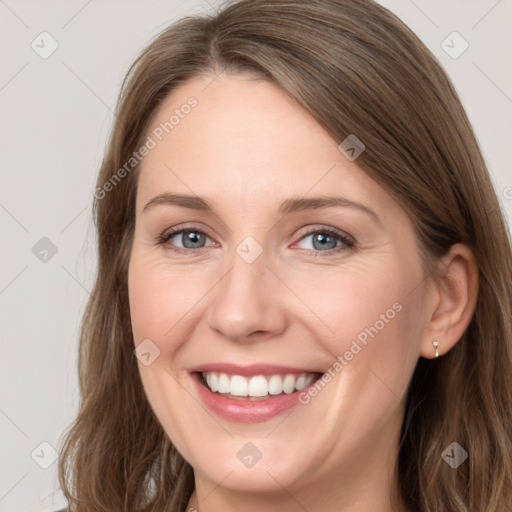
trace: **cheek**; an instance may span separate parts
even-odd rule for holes
[[[133,253],[130,263],[128,281],[131,318],[135,345],[146,338],[158,340],[175,339],[177,336],[169,336],[172,330],[183,328],[187,323],[187,316],[193,316],[193,308],[207,292],[208,288],[203,276],[199,278],[199,272],[195,274],[191,266],[186,269],[182,267],[171,267],[149,255]],[[168,348],[162,345],[162,351]]]
[[[369,401],[379,399],[379,395],[387,387],[399,396],[405,390],[418,357],[422,322],[419,295],[411,292],[421,280],[421,268],[407,263],[390,254],[377,257],[371,261],[329,269],[324,272],[315,272],[305,279],[303,271],[288,275],[287,282],[301,302],[297,302],[296,316],[300,318],[315,335],[318,345],[341,363],[332,369],[335,374],[345,374],[343,386],[348,385],[355,393],[357,389],[367,389]]]
[[[372,334],[396,331],[404,320],[404,311],[410,311],[411,302],[409,295],[415,277],[399,269],[399,263],[381,258],[377,265],[365,263],[327,268],[306,273],[302,270],[288,273],[286,277],[288,285],[298,299],[296,313],[307,322],[323,342],[328,344],[338,352],[350,345],[351,340],[358,339],[364,344],[365,339],[372,339]],[[401,341],[396,337],[395,342]]]
[[[189,395],[182,392],[187,383],[179,381],[178,373],[173,367],[180,367],[180,348],[187,338],[186,334],[191,328],[188,316],[193,317],[193,307],[205,292],[199,289],[190,278],[193,274],[182,269],[172,271],[150,254],[134,251],[131,257],[128,275],[128,283],[131,319],[135,347],[148,338],[158,347],[159,354],[150,365],[138,364],[141,380],[152,409],[179,451],[189,460],[191,456],[187,442],[189,425],[175,419],[179,417],[190,417],[197,413],[196,403],[188,399]]]

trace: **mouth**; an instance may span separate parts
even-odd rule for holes
[[[212,393],[233,400],[255,401],[270,400],[275,397],[294,394],[306,388],[317,381],[323,374],[319,372],[286,373],[266,375],[260,374],[258,375],[246,376],[221,372],[205,371],[203,372],[193,372],[200,383]]]
[[[301,394],[307,393],[325,373],[314,369],[262,363],[244,365],[218,362],[200,365],[188,370],[199,400],[215,415],[231,422],[242,423],[253,423],[267,421],[289,409],[308,402],[301,401]]]

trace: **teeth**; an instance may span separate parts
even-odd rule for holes
[[[268,390],[269,394],[274,395],[281,394],[283,391],[282,383],[282,379],[280,375],[274,375],[272,376],[271,376],[268,382]]]
[[[247,379],[241,376],[233,375],[230,382],[230,393],[235,396],[248,396],[249,392],[249,383]]]
[[[263,376],[255,376],[250,378],[248,386],[248,396],[259,397],[266,396],[268,393],[268,384],[266,378]]]
[[[220,374],[218,379],[217,382],[217,387],[218,387],[217,391],[220,393],[230,393],[230,378],[225,374]],[[214,386],[213,381],[217,379],[216,378],[215,374],[211,374],[212,384],[213,384],[212,389]]]
[[[291,374],[266,376],[260,375],[247,378],[239,375],[234,375],[230,376],[224,373],[212,372],[203,372],[202,374],[210,390],[214,392],[223,393],[228,393],[234,396],[240,396],[263,397],[269,395],[289,394],[295,391],[299,391],[310,385],[315,379],[315,373],[303,373],[299,375]]]

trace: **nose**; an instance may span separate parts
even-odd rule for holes
[[[212,291],[212,295],[207,316],[209,326],[220,335],[235,342],[245,342],[259,340],[278,336],[286,329],[286,309],[283,304],[286,299],[286,289],[270,267],[265,251],[249,264],[234,250],[228,271]]]

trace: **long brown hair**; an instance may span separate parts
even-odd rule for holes
[[[512,249],[504,217],[472,127],[449,78],[431,52],[395,15],[370,0],[241,0],[228,3],[217,15],[187,16],[165,29],[143,50],[128,72],[119,97],[114,125],[98,179],[94,210],[99,256],[96,282],[82,322],[78,367],[81,401],[78,416],[66,432],[59,457],[59,481],[73,511],[184,511],[194,485],[192,469],[170,442],[148,403],[139,375],[131,329],[127,288],[127,273],[134,227],[138,166],[125,167],[146,138],[149,123],[165,97],[179,84],[193,77],[229,73],[249,73],[278,84],[309,111],[337,142],[354,133],[367,147],[356,162],[401,204],[413,221],[426,262],[444,255],[454,242],[469,244],[478,263],[480,288],[475,313],[464,335],[450,352],[435,360],[419,359],[409,386],[396,471],[403,503],[416,512],[503,512],[512,508]],[[468,459],[455,470],[442,459],[441,454],[454,440],[470,454]]]

